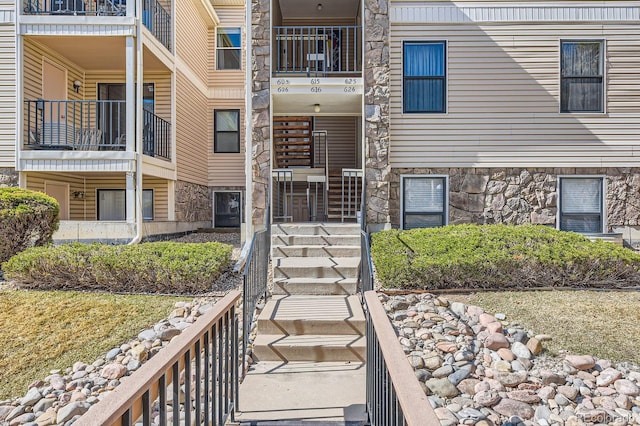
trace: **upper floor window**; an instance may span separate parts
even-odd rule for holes
[[[419,175],[402,176],[402,229],[422,228],[442,226],[447,224],[447,211],[448,201],[447,176]]]
[[[216,47],[216,70],[241,70],[241,28],[237,27],[233,28],[217,28]]]
[[[561,41],[561,112],[604,112],[603,41]]]
[[[405,42],[403,54],[403,83],[404,113],[444,113],[446,109],[446,67],[445,42],[440,41],[436,42]]]
[[[239,110],[214,110],[214,153],[240,153],[240,117]]]
[[[603,196],[604,178],[600,177],[559,177],[560,192],[559,203],[560,208],[559,229],[566,231],[571,231],[583,233],[602,233],[604,226],[604,198]]]

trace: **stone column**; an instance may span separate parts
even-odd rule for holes
[[[389,134],[390,112],[389,87],[390,80],[389,57],[389,29],[388,0],[365,0],[364,19],[364,26],[365,56],[364,60],[365,146],[365,170],[366,184],[367,222],[375,227],[379,227],[390,224],[389,199],[389,176],[391,171],[389,161]]]
[[[252,115],[251,154],[252,162],[251,166],[252,180],[251,196],[252,200],[252,223],[259,227],[263,224],[267,198],[269,197],[271,146],[270,99],[270,77],[271,73],[270,48],[271,29],[270,24],[270,0],[251,0],[251,10],[252,38],[251,42],[252,96]]]
[[[0,187],[17,187],[19,184],[19,173],[12,168],[0,168]]]

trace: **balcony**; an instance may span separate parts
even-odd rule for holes
[[[171,16],[161,4],[158,0],[143,0],[143,4],[142,23],[154,36],[159,42],[169,50],[171,50]]]
[[[100,100],[67,101],[62,100],[26,100],[25,105],[24,148],[28,150],[67,151],[126,151],[126,102],[115,100],[104,101]],[[144,111],[143,154],[171,161],[171,124],[148,111]]]
[[[23,0],[23,13],[27,15],[72,15],[95,16],[126,16],[126,0],[29,0]]]
[[[353,76],[360,76],[362,68],[362,26],[320,26],[316,27],[304,26],[274,26],[276,45],[274,49],[274,75],[293,75],[310,77]]]

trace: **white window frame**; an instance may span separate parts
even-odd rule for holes
[[[444,214],[443,227],[449,224],[449,176],[450,175],[434,174],[402,174],[400,177],[400,229],[405,229],[404,218],[405,214],[404,209],[404,193],[405,178],[444,178],[445,186],[443,193],[444,199],[443,203],[444,209],[443,216]]]
[[[243,70],[243,55],[244,57],[243,43],[245,38],[245,34],[241,26],[218,26],[215,31],[215,67],[216,71],[226,71],[237,72]],[[218,41],[218,29],[238,29],[240,32],[240,46],[236,47],[225,47],[219,46]],[[239,68],[220,68],[218,61],[218,50],[238,50],[240,53],[239,64]]]
[[[239,195],[239,224],[237,228],[231,227],[225,227],[228,229],[241,229],[244,217],[243,216],[243,190],[214,190],[213,193],[213,207],[212,216],[213,228],[217,227],[216,220],[216,194],[221,193],[235,193]]]
[[[558,113],[564,115],[579,115],[583,114],[590,115],[600,115],[607,114],[608,97],[607,72],[607,40],[603,38],[573,38],[569,39],[559,39],[558,44]],[[594,42],[600,42],[602,51],[601,49],[602,82],[603,89],[602,100],[602,111],[562,111],[562,44],[565,43]]]
[[[606,199],[607,179],[607,175],[558,175],[556,184],[557,202],[556,229],[561,230],[562,214],[562,195],[561,180],[574,178],[577,179],[601,179],[601,196],[602,194],[601,218],[600,222],[601,226],[601,233],[604,233],[607,228],[607,204]]]

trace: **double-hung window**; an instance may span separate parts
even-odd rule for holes
[[[602,233],[604,225],[604,201],[603,194],[604,178],[600,177],[559,177],[560,196],[559,198],[560,210],[559,227],[561,230],[578,232],[583,233]]]
[[[448,202],[447,197],[448,193],[446,176],[421,176],[414,175],[412,176],[402,176],[402,229],[434,227],[447,225],[447,210]]]
[[[604,112],[604,77],[603,50],[604,43],[600,41],[561,41],[561,112]]]
[[[240,153],[240,114],[239,110],[214,110],[214,153]]]
[[[217,28],[216,33],[216,70],[241,70],[241,65],[242,52],[241,49],[241,28],[237,27],[232,28]]]
[[[406,41],[403,47],[403,109],[405,113],[444,113],[446,109],[446,45],[444,41]]]

